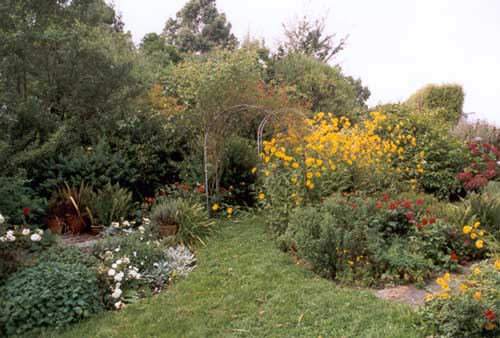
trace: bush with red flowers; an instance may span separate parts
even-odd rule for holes
[[[489,143],[483,142],[479,139],[475,140],[467,143],[467,145],[470,150],[471,162],[466,169],[457,175],[457,180],[462,182],[464,190],[476,190],[487,185],[489,181],[496,179],[500,174],[500,150],[495,146]]]

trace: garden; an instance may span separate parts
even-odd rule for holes
[[[500,128],[485,121],[469,121],[463,110],[465,92],[460,84],[429,84],[401,102],[368,106],[369,89],[331,61],[346,47],[346,39],[327,32],[321,20],[303,19],[284,28],[285,38],[275,51],[252,37],[238,42],[225,15],[218,11],[214,0],[190,0],[166,23],[162,34],[148,33],[136,47],[114,7],[101,0],[69,1],[4,0],[0,6],[0,231],[0,337],[500,337]],[[425,292],[415,306],[374,296],[376,291],[408,285]]]

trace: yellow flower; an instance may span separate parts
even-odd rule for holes
[[[438,293],[437,296],[440,298],[446,299],[450,298],[450,295],[449,294],[445,292],[440,292],[442,293]]]
[[[426,301],[430,301],[435,297],[431,294],[427,294],[425,298]]]
[[[254,166],[251,170],[251,173],[254,174],[257,172],[257,168],[255,167]]]
[[[449,273],[445,273],[444,278],[447,282],[448,281],[450,280],[450,274]]]
[[[485,232],[484,234],[484,231],[480,231],[479,234],[480,236],[484,236]]]
[[[473,271],[474,275],[477,275],[481,273],[481,270],[480,269],[476,267]]]
[[[307,172],[306,176],[309,180],[310,179],[313,177],[313,174],[310,172]]]
[[[213,211],[217,211],[219,208],[219,206],[216,202],[214,205],[213,203],[212,209]]]
[[[227,208],[227,212],[230,216],[232,214],[234,210],[232,209],[234,208],[231,207]]]
[[[292,165],[293,168],[295,169],[299,168],[299,164],[296,162],[295,161]]]
[[[270,156],[266,156],[264,160],[265,163],[268,163],[270,160]]]
[[[436,281],[437,283],[437,284],[441,285],[441,286],[446,283],[444,279],[440,277],[439,278],[438,277]]]
[[[473,228],[467,225],[466,224],[463,228],[463,233],[466,234],[470,233],[472,229]]]
[[[266,177],[270,176],[270,172],[269,171],[265,171],[265,173],[264,173]]]
[[[487,323],[486,323],[484,327],[487,331],[491,331],[495,329],[496,328],[496,324],[493,322],[489,322]]]
[[[473,226],[476,230],[480,225],[481,223],[478,221],[476,221],[473,225]]]
[[[483,248],[484,244],[484,241],[482,240],[477,240],[475,244],[478,249],[479,249]]]
[[[496,260],[494,264],[495,267],[500,270],[500,260]]]
[[[475,300],[480,301],[482,296],[481,297],[481,293],[479,292],[475,292],[474,297],[474,299],[477,299]]]
[[[471,239],[475,239],[477,237],[476,233],[471,233],[470,236]]]
[[[291,180],[292,183],[296,183],[297,182],[297,178],[296,177],[292,177]]]
[[[264,193],[260,193],[258,196],[260,200],[266,199],[265,198],[265,194]]]
[[[464,284],[462,284],[461,283],[460,290],[464,292],[464,291],[468,290],[468,286]]]

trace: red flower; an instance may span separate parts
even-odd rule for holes
[[[414,217],[414,213],[412,212],[408,212],[404,215],[410,220],[412,220]]]
[[[436,218],[435,217],[432,217],[431,219],[430,217],[429,224],[434,224],[436,222]]]
[[[423,204],[423,200],[421,199],[417,199],[416,204],[417,205],[422,205]]]
[[[357,207],[356,204],[351,204],[351,208],[354,209]]]
[[[411,208],[411,202],[407,201],[406,200],[403,204],[403,206],[407,209]]]
[[[148,197],[145,199],[147,203],[152,204],[154,202],[154,198],[150,197]]]
[[[384,202],[385,201],[389,200],[390,196],[389,194],[384,194],[383,197]]]
[[[378,209],[382,208],[383,205],[382,202],[381,203],[380,201],[376,203],[376,208]]]
[[[428,220],[425,218],[423,218],[421,224],[424,226],[428,224]]]
[[[431,214],[431,211],[430,210],[426,210],[426,214],[429,215]]]
[[[457,261],[458,259],[458,255],[454,252],[453,251],[450,255],[450,259],[454,261]]]
[[[23,214],[25,217],[29,215],[31,211],[32,210],[28,207],[24,207],[22,210]]]
[[[188,191],[190,189],[189,186],[190,185],[184,184],[182,187],[182,188],[184,191]]]
[[[205,189],[204,185],[200,185],[197,187],[197,191],[200,193],[205,193]]]
[[[418,226],[417,224],[417,229],[420,231],[422,231],[423,227],[422,223],[421,225],[420,223]]]
[[[392,202],[389,206],[389,209],[393,210],[396,209],[396,205],[393,203]]]
[[[489,310],[486,310],[484,314],[485,314],[486,318],[492,321],[493,320],[497,317],[496,316],[491,309],[487,309]]]

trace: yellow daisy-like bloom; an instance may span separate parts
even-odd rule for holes
[[[260,193],[258,196],[260,200],[266,199],[265,198],[265,194],[264,193]]]
[[[482,297],[481,293],[479,292],[475,292],[474,296],[474,300],[475,299],[478,301],[480,301]]]
[[[472,231],[472,227],[471,227],[467,225],[466,224],[463,228],[463,233],[466,234],[470,233]]]
[[[465,291],[468,290],[468,286],[464,284],[461,284],[460,289],[463,293]]]
[[[439,278],[438,277],[436,281],[437,283],[437,284],[441,285],[441,286],[446,283],[444,279],[440,277]]]
[[[233,212],[234,210],[232,207],[228,207],[230,208],[227,208],[227,212],[230,216]]]
[[[471,239],[475,239],[477,236],[477,234],[475,233],[471,233],[470,236]]]
[[[425,301],[430,301],[435,297],[431,294],[427,294],[425,298]]]
[[[476,267],[473,271],[474,275],[477,275],[481,273],[481,270],[480,269]]]
[[[310,179],[314,176],[313,175],[311,172],[308,172],[306,175],[307,178]]]
[[[478,221],[476,221],[473,225],[473,226],[476,230],[480,225],[481,223]]]
[[[257,168],[255,167],[254,166],[251,170],[251,173],[254,174],[257,172]]]
[[[214,205],[213,203],[212,209],[213,211],[217,211],[219,208],[219,206],[216,202]]]
[[[269,171],[265,171],[265,175],[266,177],[270,176],[270,172]]]
[[[481,237],[484,236],[485,232],[484,234],[484,231],[480,231],[479,234]]]
[[[494,264],[495,267],[499,270],[500,270],[500,260],[496,260]]]
[[[438,293],[437,296],[440,298],[446,299],[450,298],[450,295],[449,294],[445,292],[440,292],[442,293]]]
[[[295,169],[299,168],[299,164],[296,162],[295,161],[292,165],[293,168]]]
[[[444,278],[446,281],[449,281],[451,276],[450,275],[449,273],[445,273]]]
[[[491,331],[495,329],[496,328],[496,324],[493,322],[489,322],[487,323],[486,323],[484,327],[487,331]]]
[[[484,244],[484,241],[482,240],[477,240],[475,244],[478,249],[479,249],[483,248]]]

